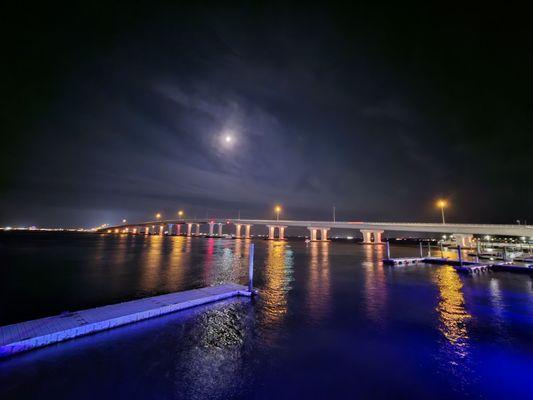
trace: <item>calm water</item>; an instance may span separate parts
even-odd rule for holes
[[[166,316],[42,349],[0,362],[0,398],[75,398],[79,399],[134,398],[150,399],[257,398],[448,398],[533,398],[533,285],[530,276],[498,272],[476,277],[460,276],[449,266],[386,267],[381,264],[384,249],[350,243],[256,242],[256,285],[261,293],[255,300],[237,299]],[[48,234],[5,234],[0,236],[1,306],[0,324],[4,324],[108,303],[225,282],[246,282],[248,241],[152,236],[148,237]],[[417,248],[393,247],[393,255],[416,255]]]

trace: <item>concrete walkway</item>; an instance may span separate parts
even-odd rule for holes
[[[196,306],[220,300],[238,296],[250,296],[250,293],[245,286],[234,284],[223,285],[185,291],[167,294],[74,312],[0,327],[0,357],[6,356],[104,330],[185,309]]]

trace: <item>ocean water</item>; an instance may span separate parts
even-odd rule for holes
[[[196,399],[361,398],[368,399],[533,398],[533,279],[528,275],[498,272],[470,277],[458,275],[452,267],[428,265],[397,267],[383,266],[384,248],[344,242],[314,243],[255,240],[255,284],[260,294],[253,299],[232,299],[66,342],[0,361],[0,398],[5,399],[96,399]],[[0,235],[0,325],[121,301],[226,282],[246,283],[249,241],[241,240],[175,237],[75,234],[10,233]],[[392,245],[393,255],[417,255],[418,248]]]

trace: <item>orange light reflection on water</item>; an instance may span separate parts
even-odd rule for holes
[[[140,286],[142,290],[149,294],[155,292],[159,289],[159,284],[161,276],[161,263],[163,252],[163,242],[165,238],[163,236],[155,235],[150,235],[145,238],[147,248],[145,254],[145,258],[141,265],[143,265]]]
[[[462,357],[467,355],[467,344],[468,337],[467,322],[471,319],[471,315],[465,310],[465,302],[462,290],[463,285],[461,280],[456,271],[451,266],[435,267],[433,278],[439,290],[439,302],[436,309],[439,315],[440,325],[440,331],[453,347],[456,354]]]
[[[384,267],[381,261],[383,258],[384,251],[383,246],[364,245],[365,260],[362,263],[365,270],[365,295],[366,311],[368,318],[380,325],[384,325],[386,320],[386,307],[388,295],[388,291],[386,278]]]
[[[309,284],[308,297],[307,301],[309,309],[309,315],[315,319],[321,319],[327,312],[327,308],[330,303],[330,275],[329,252],[329,242],[312,242],[309,244],[310,256],[309,275],[310,273]]]
[[[293,259],[293,253],[291,249],[286,247],[285,242],[269,241],[268,243],[266,264],[264,270],[265,286],[261,291],[261,296],[265,309],[265,319],[263,322],[267,325],[274,325],[278,323],[287,312],[287,296],[290,289],[290,282],[292,281]]]

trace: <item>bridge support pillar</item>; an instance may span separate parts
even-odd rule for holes
[[[471,234],[454,234],[454,236],[457,245],[462,247],[463,248],[474,248],[473,235]]]
[[[218,236],[223,236],[223,225],[222,223],[218,223]]]
[[[192,234],[192,225],[193,225],[192,223],[188,223],[187,226],[187,236],[191,236]]]
[[[181,235],[181,224],[176,224],[176,235],[179,235],[177,236]]]
[[[322,228],[321,231],[321,241],[328,241],[328,234],[329,228]]]
[[[310,227],[308,227],[308,228],[310,232],[310,240],[313,241],[317,241],[317,232],[318,228]]]
[[[360,230],[363,236],[363,244],[372,244],[371,239],[371,234],[372,232],[368,230]]]
[[[245,237],[246,239],[250,239],[251,237],[251,226],[253,225],[248,224],[246,225],[245,226]]]
[[[274,225],[268,225],[269,233],[268,239],[273,240],[275,239],[275,230],[278,229],[278,239],[280,240],[284,240],[284,234],[285,228],[288,226]]]
[[[159,228],[159,235],[163,235],[164,233],[164,225],[160,225]]]
[[[198,237],[200,234],[200,224],[198,223],[196,224],[195,224],[196,226],[195,233]]]
[[[241,238],[241,229],[242,225],[240,224],[235,224],[236,231],[235,233],[235,237],[237,238]]]
[[[214,222],[210,221],[212,222],[209,222],[209,236],[214,236]]]
[[[273,226],[267,226],[268,228],[269,233],[268,238],[269,240],[273,240],[275,237],[275,227]]]
[[[383,244],[382,239],[382,234],[385,232],[383,231],[373,231],[374,240],[374,244],[376,245]]]
[[[380,230],[361,230],[361,232],[363,236],[363,244],[371,244],[378,245],[383,244],[382,239],[382,235],[384,231]],[[373,243],[372,241],[372,235],[374,239]]]

